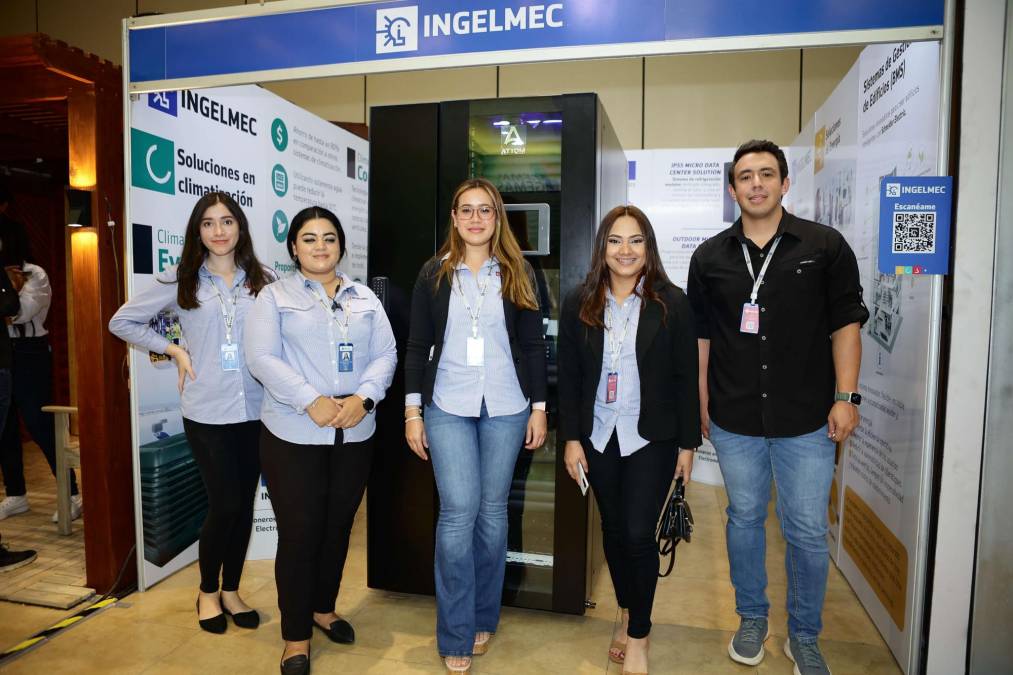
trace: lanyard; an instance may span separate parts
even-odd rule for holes
[[[337,296],[341,286],[335,293],[335,298],[329,306],[327,302],[315,288],[313,288],[313,293],[326,311],[330,315],[341,332],[341,337],[343,342],[347,342],[348,338],[349,312],[342,308],[342,312],[344,319],[344,323],[340,322],[333,311],[340,306],[337,302]]]
[[[774,241],[768,254],[762,266],[758,277],[754,275],[752,263],[749,254],[747,246],[744,242],[740,241],[747,269],[754,282],[750,296],[750,302],[755,305],[757,301],[758,293],[760,286],[761,286],[768,267],[781,238],[780,234]]]
[[[607,301],[606,308],[606,320],[605,331],[608,338],[609,346],[610,372],[616,372],[616,368],[628,331],[632,314],[632,308],[626,311],[625,321],[619,339],[615,341],[614,320],[612,312],[612,306],[615,301]]]
[[[472,337],[477,339],[478,333],[479,319],[487,290],[490,284],[492,273],[492,264],[488,266],[484,282],[477,282],[479,290],[479,295],[474,310],[469,302],[460,279],[459,270],[455,271],[456,285],[466,309],[471,319]]]
[[[233,292],[231,300],[231,311],[228,310],[230,304],[222,294],[213,280],[211,280],[211,284],[219,301],[222,314],[226,329],[226,334],[227,344],[232,344],[231,336],[236,314],[236,306],[240,289],[240,285],[236,286]]]

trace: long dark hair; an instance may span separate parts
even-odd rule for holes
[[[311,206],[301,210],[292,219],[287,236],[287,247],[290,255],[296,267],[300,269],[300,264],[295,253],[295,245],[300,231],[307,221],[315,219],[323,219],[332,223],[337,233],[339,248],[338,263],[342,260],[346,252],[346,237],[342,226],[336,214],[322,206]]]
[[[210,192],[199,199],[192,210],[186,229],[183,250],[177,270],[177,303],[181,309],[196,309],[200,304],[197,298],[197,290],[199,283],[199,271],[208,253],[207,249],[200,238],[201,224],[206,210],[216,204],[223,204],[239,225],[238,239],[234,254],[236,267],[244,269],[246,278],[245,285],[254,296],[270,281],[255,253],[249,230],[248,220],[242,209],[231,196],[223,192]]]
[[[657,292],[660,286],[671,285],[662,264],[654,230],[646,214],[634,205],[621,205],[613,208],[604,217],[596,233],[591,265],[581,291],[579,317],[584,324],[593,327],[604,327],[603,315],[606,301],[606,291],[610,282],[609,270],[605,255],[608,237],[614,224],[620,217],[629,216],[636,220],[645,239],[645,264],[638,279],[643,281],[642,289],[633,291],[644,299],[659,302],[663,311],[663,319],[667,314],[667,309]]]
[[[538,303],[528,275],[525,270],[523,255],[519,245],[510,228],[501,194],[494,184],[483,178],[471,178],[461,183],[455,191],[451,209],[456,211],[459,201],[464,192],[475,188],[482,189],[492,201],[496,212],[495,230],[490,245],[490,254],[499,261],[502,282],[500,295],[520,309],[538,310]],[[437,254],[438,258],[448,256],[442,263],[436,277],[436,286],[444,279],[450,284],[457,266],[464,259],[465,245],[451,218],[446,240]]]

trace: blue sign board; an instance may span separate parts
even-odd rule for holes
[[[943,0],[854,0],[848,4],[835,0],[767,0],[761,12],[744,11],[740,0],[501,0],[406,0],[395,2],[380,2],[161,26],[131,28],[129,36],[130,81],[140,82],[418,57],[504,51],[728,37],[937,26],[943,24]]]
[[[885,176],[882,180],[880,196],[879,249],[879,272],[890,275],[913,274],[945,274],[949,272],[949,253],[952,198],[952,177],[909,177]]]

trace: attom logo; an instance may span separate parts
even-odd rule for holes
[[[377,9],[376,14],[376,54],[412,51],[418,51],[418,7],[414,6],[385,9]]]

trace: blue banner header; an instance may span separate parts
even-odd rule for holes
[[[371,3],[157,27],[131,29],[129,34],[130,82],[140,82],[417,57],[532,49],[728,37],[935,26],[943,23],[943,0],[854,0],[847,4],[836,0],[767,0],[761,12],[744,10],[740,0],[559,0],[419,0]]]

